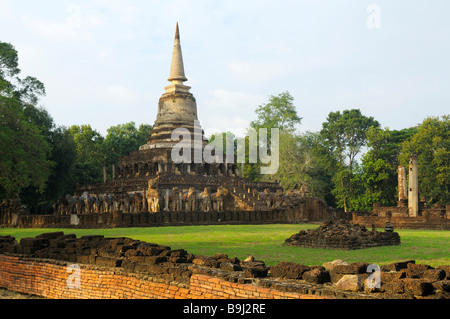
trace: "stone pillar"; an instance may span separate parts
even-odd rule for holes
[[[112,179],[115,179],[115,164],[112,164]]]
[[[417,157],[414,155],[410,157],[409,168],[409,178],[408,201],[408,209],[410,217],[417,217],[418,215],[419,198],[418,195],[418,174]]]
[[[406,170],[404,166],[398,166],[398,206],[401,207],[405,207],[407,202],[408,197],[407,196]]]
[[[106,168],[105,164],[103,167],[103,178],[105,184],[107,180]]]
[[[169,211],[169,189],[166,189],[165,196],[165,204],[164,211]]]

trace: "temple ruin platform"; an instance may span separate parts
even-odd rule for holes
[[[345,220],[341,220],[335,221],[331,220],[324,223],[317,229],[302,230],[298,233],[285,240],[285,246],[293,246],[313,248],[352,250],[381,246],[400,245],[400,237],[398,233],[389,231],[379,232],[374,228],[370,231],[361,225],[351,223]]]

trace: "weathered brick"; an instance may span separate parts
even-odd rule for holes
[[[404,279],[405,284],[405,288],[404,288],[406,293],[410,293],[414,295],[420,296],[424,296],[429,295],[433,291],[433,287],[431,283],[424,280],[411,278],[408,278]]]

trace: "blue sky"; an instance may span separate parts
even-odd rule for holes
[[[199,119],[207,134],[218,131],[230,130],[240,135],[255,117],[255,107],[268,101],[268,96],[290,91],[299,114],[303,119],[299,131],[318,131],[330,111],[358,108],[367,116],[373,116],[384,127],[399,129],[420,124],[425,117],[449,114],[450,88],[450,1],[380,1],[348,0],[292,1],[178,0],[128,1],[108,0],[52,1],[0,0],[0,41],[12,43],[18,51],[22,76],[32,75],[44,82],[48,94],[41,101],[58,125],[89,124],[104,135],[110,126],[128,122],[153,124],[156,116],[158,101],[168,83],[175,25],[179,23],[187,82],[197,101]]]

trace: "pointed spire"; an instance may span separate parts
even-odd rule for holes
[[[176,27],[175,40],[178,40],[179,42],[180,38],[179,33],[179,29],[178,22],[176,23]]]
[[[178,23],[177,21],[176,28],[174,46],[172,57],[171,68],[170,75],[168,80],[174,84],[182,84],[182,82],[187,81],[187,78],[185,77],[183,60],[182,55],[182,51],[181,51],[179,31]]]

